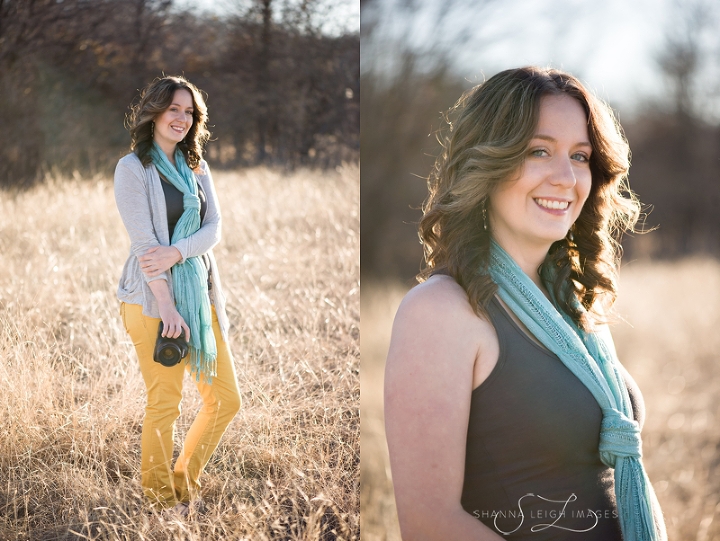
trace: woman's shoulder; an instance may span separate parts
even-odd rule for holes
[[[143,165],[139,157],[133,152],[131,152],[120,158],[116,167],[115,174],[116,178],[124,172],[132,172],[135,176],[144,174],[145,167]]]
[[[138,165],[142,167],[142,163],[140,159],[135,152],[130,152],[124,156],[118,161],[118,165],[131,166],[138,166]]]
[[[409,397],[419,389],[436,394],[436,398],[443,395],[456,405],[462,404],[465,396],[469,408],[470,393],[492,370],[498,359],[498,342],[494,327],[489,320],[478,316],[472,308],[463,288],[452,277],[436,275],[412,289],[401,302],[395,318],[386,364],[386,395]]]
[[[201,158],[196,167],[191,169],[195,177],[200,184],[203,185],[203,188],[207,189],[209,185],[212,181],[212,179],[209,167],[205,159]]]
[[[476,315],[471,306],[465,291],[451,276],[438,274],[433,276],[411,289],[405,296],[400,305],[399,311],[406,312],[414,312],[431,313],[438,316],[457,318],[481,319]]]
[[[450,340],[460,339],[475,342],[479,345],[490,336],[494,336],[494,328],[489,320],[477,315],[470,304],[466,292],[452,277],[444,275],[434,275],[408,292],[400,304],[395,319],[396,327],[411,326],[419,339],[421,334],[437,336],[441,335]]]

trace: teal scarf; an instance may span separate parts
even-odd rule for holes
[[[619,364],[613,345],[594,333],[587,333],[578,328],[568,315],[558,310],[506,252],[492,240],[489,271],[492,278],[499,288],[499,296],[527,328],[547,349],[556,354],[569,370],[588,388],[602,409],[603,417],[600,434],[599,454],[603,463],[614,469],[615,489],[620,524],[625,541],[663,541],[667,539],[662,516],[653,512],[659,508],[655,494],[641,462],[641,444],[639,424],[632,419],[632,407],[624,380],[618,369]]]
[[[201,372],[209,383],[216,374],[217,348],[212,328],[212,314],[208,291],[208,273],[205,265],[200,257],[189,257],[184,262],[175,264],[172,268],[173,290],[176,307],[190,329],[189,356],[190,370],[195,373],[199,382]],[[184,155],[178,148],[175,152],[175,167],[168,159],[164,152],[154,142],[151,152],[152,161],[160,173],[183,194],[184,211],[177,223],[171,240],[171,244],[189,236],[199,230],[201,225],[200,210],[201,206],[196,177],[187,164]]]

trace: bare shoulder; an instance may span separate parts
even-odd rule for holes
[[[451,373],[456,375],[465,374],[464,380],[468,385],[477,384],[476,369],[486,364],[483,359],[492,358],[497,346],[497,339],[494,328],[488,320],[477,316],[471,307],[464,289],[451,277],[438,275],[413,288],[402,301],[396,314],[387,364],[388,372],[401,366],[412,371],[419,370],[430,373]]]
[[[396,314],[395,327],[410,325],[414,328],[418,335],[418,339],[422,339],[421,335],[424,331],[433,335],[441,334],[447,338],[452,339],[462,335],[468,338],[476,338],[480,343],[489,331],[494,335],[494,330],[491,323],[474,312],[463,288],[451,277],[437,274],[409,291],[401,303]],[[469,335],[464,333],[469,330],[474,331]]]

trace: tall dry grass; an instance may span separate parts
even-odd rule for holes
[[[676,541],[711,541],[720,537],[720,261],[695,259],[673,263],[637,262],[625,266],[621,273],[621,290],[616,312],[624,319],[613,326],[613,333],[621,360],[638,382],[646,402],[647,416],[643,432],[644,461],[665,515],[669,539]],[[361,525],[363,541],[400,541],[382,420],[382,374],[394,313],[406,289],[392,284],[365,284],[361,301],[362,318],[361,481]]]
[[[214,175],[223,214],[223,242],[215,249],[229,305],[231,343],[244,404],[201,478],[210,513],[192,520],[166,520],[144,510],[139,483],[140,434],[144,403],[144,388],[132,345],[122,327],[114,291],[130,245],[115,206],[111,179],[54,181],[24,194],[0,194],[0,381],[0,540],[121,539],[144,540],[179,539],[325,540],[359,539],[359,167],[348,166],[329,173],[307,171],[289,174],[262,169]],[[186,378],[182,414],[178,422],[178,439],[184,434],[201,402],[191,380]]]

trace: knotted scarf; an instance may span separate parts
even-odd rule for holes
[[[549,350],[558,356],[563,363],[589,390],[600,405],[603,416],[600,433],[599,454],[603,463],[614,469],[615,491],[620,525],[624,541],[665,541],[667,537],[662,516],[654,511],[660,509],[653,489],[642,464],[640,431],[638,423],[633,419],[632,407],[613,344],[597,334],[585,332],[577,326],[569,316],[557,308],[496,242],[492,241],[489,271],[492,278],[499,288],[498,295],[534,336]]]
[[[212,329],[212,314],[208,291],[208,273],[204,263],[200,257],[190,257],[172,267],[173,291],[176,308],[190,329],[189,360],[191,371],[195,373],[199,382],[201,372],[209,383],[216,374],[217,347]],[[155,142],[150,152],[153,163],[161,174],[183,194],[183,213],[177,223],[171,240],[172,244],[197,232],[201,225],[200,211],[201,205],[198,193],[197,181],[193,172],[187,164],[184,155],[178,148],[175,152],[175,167]]]

